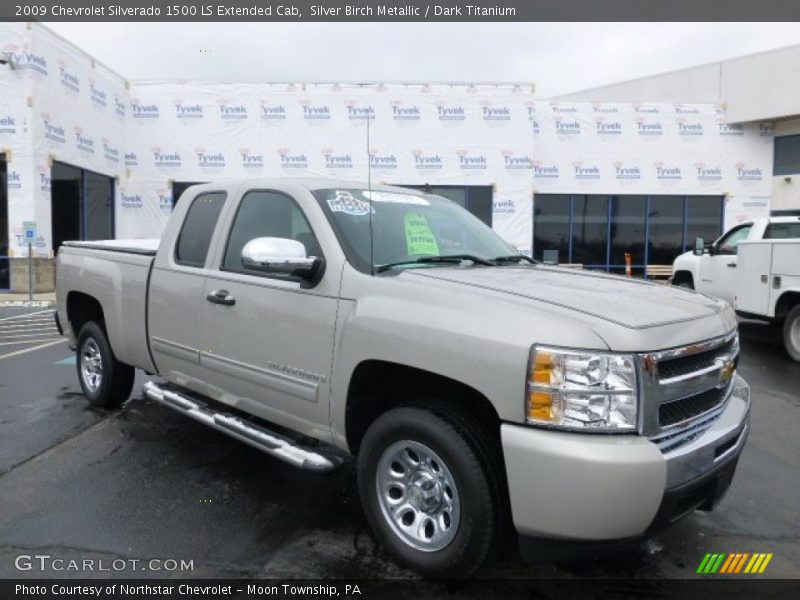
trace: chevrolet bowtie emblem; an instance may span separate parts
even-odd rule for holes
[[[733,377],[735,373],[736,369],[736,362],[732,360],[727,360],[722,366],[720,373],[720,382],[727,384]]]

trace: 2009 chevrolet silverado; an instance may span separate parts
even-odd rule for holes
[[[347,455],[357,455],[359,488],[367,518],[377,538],[400,562],[429,575],[465,574],[477,568],[514,533],[526,553],[552,541],[586,544],[634,539],[698,509],[710,510],[727,488],[748,433],[750,390],[736,372],[739,345],[734,311],[725,303],[694,292],[606,275],[540,265],[523,256],[464,209],[443,198],[407,189],[319,180],[275,179],[201,185],[183,195],[159,241],[69,242],[60,247],[57,265],[57,315],[77,349],[79,382],[92,405],[112,408],[130,397],[135,367],[158,376],[144,386],[144,395],[302,468],[331,470]]]

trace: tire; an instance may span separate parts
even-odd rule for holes
[[[784,344],[787,352],[794,361],[800,362],[800,305],[797,305],[791,309],[787,316],[783,326],[783,334]]]
[[[408,406],[393,409],[380,416],[368,429],[361,445],[358,460],[359,491],[368,521],[377,539],[399,563],[427,576],[446,577],[464,577],[478,570],[491,554],[504,528],[506,505],[504,472],[499,447],[481,422],[453,406],[448,406],[448,412],[438,410],[434,407]]]
[[[694,290],[694,287],[690,281],[683,280],[675,284],[675,287],[683,288],[685,289]]]
[[[130,396],[133,386],[135,374],[134,368],[115,359],[104,330],[98,322],[90,321],[83,325],[78,336],[76,355],[77,374],[83,392],[91,405],[98,408],[109,409],[118,407]]]

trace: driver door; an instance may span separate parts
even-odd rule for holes
[[[293,239],[304,244],[307,255],[324,258],[317,239],[299,202],[286,193],[267,190],[253,190],[244,194],[237,208],[219,264],[207,272],[204,294],[204,346],[200,354],[200,365],[214,372],[215,389],[209,390],[209,395],[268,420],[301,432],[313,435],[329,431],[328,399],[337,305],[338,299],[330,291],[337,274],[327,271],[315,285],[288,275],[268,274],[249,269],[242,264],[241,255],[243,246],[253,238],[272,237]]]
[[[714,244],[713,253],[705,254],[700,257],[699,278],[696,287],[697,291],[722,299],[733,305],[734,301],[737,264],[737,254],[739,242],[746,240],[752,228],[752,224],[745,224],[731,230],[723,237]]]

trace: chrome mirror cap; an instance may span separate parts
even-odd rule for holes
[[[269,237],[261,237],[250,240],[242,249],[241,258],[242,265],[246,268],[267,273],[293,274],[299,276],[308,276],[315,271],[318,261],[317,257],[307,257],[305,247],[302,243],[292,239]]]

